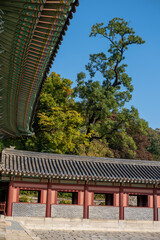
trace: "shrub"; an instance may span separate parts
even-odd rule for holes
[[[60,202],[60,204],[72,204],[72,201],[70,200],[62,199]]]
[[[25,195],[24,195],[19,198],[19,202],[29,202],[29,198]]]

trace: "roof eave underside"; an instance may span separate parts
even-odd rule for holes
[[[31,127],[36,107],[43,84],[58,50],[66,30],[75,11],[78,4],[78,0],[62,0],[56,1],[46,0],[22,0],[16,1],[6,0],[0,2],[0,17],[1,34],[0,43],[0,125],[0,133],[2,137],[11,135],[14,136],[27,135],[31,133]]]

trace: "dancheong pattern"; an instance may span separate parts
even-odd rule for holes
[[[61,0],[57,1],[45,0],[6,0],[4,1],[0,1],[0,131],[1,137],[5,137],[9,135],[18,136],[25,134],[27,135],[31,133],[31,126],[35,110],[43,83],[57,52],[71,18],[76,9],[78,2],[77,0]]]

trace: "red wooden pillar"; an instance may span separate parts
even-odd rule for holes
[[[8,195],[7,211],[7,216],[12,216],[12,210],[13,196],[13,180],[11,180],[9,184]]]
[[[85,219],[89,218],[88,203],[88,188],[86,184],[85,183],[84,190],[84,197],[83,212],[83,218]]]
[[[129,207],[129,194],[127,194],[127,207]]]
[[[78,205],[80,205],[81,195],[81,191],[79,191],[78,194]]]
[[[49,180],[47,190],[47,194],[46,209],[46,217],[51,217],[51,191],[52,193],[51,187],[51,183]]]
[[[113,196],[113,206],[116,206],[116,193],[114,193]]]
[[[92,192],[92,196],[91,205],[94,205],[94,192]]]
[[[45,203],[44,202],[44,190],[41,190],[40,201],[41,204]]]
[[[19,200],[19,196],[20,190],[18,186],[17,190],[17,194],[16,201],[18,204]]]
[[[55,204],[57,204],[57,191],[55,191],[54,205]]]
[[[157,191],[154,187],[153,192],[153,221],[158,221],[158,214],[157,201]]]
[[[119,191],[119,220],[124,220],[124,214],[123,199],[123,187],[121,184]]]

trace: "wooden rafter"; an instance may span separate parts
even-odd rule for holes
[[[3,53],[3,57],[0,53],[0,60],[3,66],[0,69],[0,87],[5,90],[2,93],[1,99],[2,104],[0,110],[1,119],[0,120],[0,135],[5,137],[11,135],[18,136],[31,133],[31,127],[34,113],[42,86],[51,65],[51,63],[58,49],[66,30],[73,12],[75,11],[75,6],[79,4],[77,0],[62,0],[58,1],[42,0],[33,0],[29,1],[23,0],[18,0],[12,1],[10,0],[0,1],[1,17],[3,24],[3,34],[1,34],[0,42]]]

